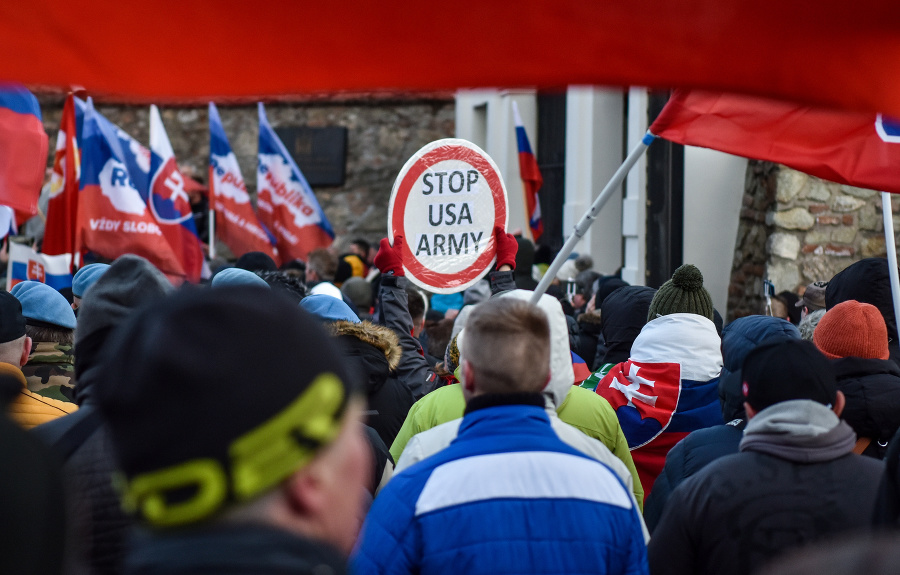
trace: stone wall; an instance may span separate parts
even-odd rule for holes
[[[418,95],[343,95],[337,98],[315,98],[305,101],[267,103],[267,114],[272,127],[293,126],[327,127],[340,126],[348,128],[348,144],[345,184],[340,187],[317,187],[314,191],[336,233],[336,245],[341,248],[358,235],[375,242],[386,235],[388,201],[395,177],[408,158],[421,147],[434,140],[455,135],[455,109],[452,93]],[[161,107],[161,115],[179,164],[198,180],[206,183],[209,142],[207,106],[195,107]],[[256,159],[258,131],[256,105],[218,106],[225,130],[239,162],[249,190],[255,194]],[[96,103],[97,110],[142,143],[149,143],[149,107]],[[40,96],[46,130],[51,138],[51,155],[58,129],[63,101],[62,96]]]
[[[859,259],[886,256],[880,193],[875,191],[829,182],[791,169],[766,162],[750,162],[732,272],[732,280],[729,290],[729,318],[762,312],[761,282],[763,274],[773,281],[777,293],[785,290],[797,292],[813,281],[827,281],[836,273]],[[893,197],[892,213],[900,212],[900,197]],[[894,215],[895,229],[900,223],[900,217]]]
[[[728,322],[735,318],[759,313],[764,304],[762,293],[767,261],[766,246],[770,233],[769,227],[766,222],[766,216],[776,200],[778,167],[774,164],[752,160],[748,164],[736,241],[731,279],[728,291]]]

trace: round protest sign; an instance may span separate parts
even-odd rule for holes
[[[407,277],[420,287],[436,293],[454,293],[471,286],[485,275],[497,259],[493,230],[496,225],[506,230],[508,217],[506,189],[498,168],[491,158],[476,145],[462,139],[442,139],[426,145],[407,161],[394,183],[388,211],[388,236],[393,245],[395,235],[404,237],[403,262]]]

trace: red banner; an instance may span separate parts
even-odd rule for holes
[[[677,143],[704,147],[746,157],[777,162],[830,181],[900,194],[900,123],[883,115],[830,110],[805,106],[762,98],[699,91],[677,90],[650,129],[653,134]]]

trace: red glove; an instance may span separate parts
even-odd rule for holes
[[[403,235],[399,235],[394,237],[394,245],[392,246],[387,238],[383,238],[379,245],[379,249],[374,259],[375,266],[383,273],[393,272],[393,276],[405,276],[402,264]]]
[[[518,250],[518,243],[513,235],[505,232],[501,227],[495,226],[494,231],[495,243],[496,241],[497,259],[496,266],[498,269],[503,265],[508,265],[514,270],[516,266],[515,258]]]

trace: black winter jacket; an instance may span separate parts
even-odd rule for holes
[[[651,573],[655,575],[680,574],[712,575],[751,574],[785,551],[838,534],[866,529],[873,520],[877,490],[884,470],[883,462],[851,453],[856,437],[852,430],[825,407],[810,401],[788,401],[763,409],[747,424],[739,453],[720,458],[683,483],[674,491],[649,543],[648,554]]]
[[[862,454],[880,459],[884,458],[888,443],[900,427],[900,368],[891,360],[868,359],[849,357],[831,361],[836,373],[838,388],[845,394],[846,404],[841,416],[854,430],[860,438],[868,438],[873,440]]]
[[[317,575],[321,574],[340,575],[346,573],[345,560],[334,548],[324,543],[303,538],[280,529],[259,525],[234,525],[191,530],[147,534],[136,540],[133,550],[128,556],[125,571],[127,575]]]
[[[337,337],[343,348],[343,356],[347,361],[349,366],[364,382],[368,400],[366,423],[376,431],[386,445],[391,445],[402,425],[410,408],[414,402],[413,396],[408,386],[393,375],[401,359],[401,349],[396,335],[389,328],[366,321],[355,323],[340,321],[327,325],[328,329]]]
[[[64,475],[73,495],[73,516],[70,522],[72,532],[92,573],[103,575],[118,575],[121,571],[132,521],[122,510],[119,498],[112,484],[113,473],[116,469],[114,451],[107,427],[95,405],[88,399],[77,412],[34,428],[31,432],[59,453],[64,462],[63,469]]]
[[[654,483],[652,492],[645,501],[644,510],[644,519],[651,536],[673,491],[686,480],[696,474],[713,461],[738,452],[746,420],[736,419],[726,424],[694,431],[674,446],[667,455],[664,468]]]

